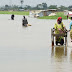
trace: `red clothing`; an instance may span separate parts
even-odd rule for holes
[[[57,22],[58,24],[58,20],[59,22],[62,18],[62,17],[58,17]]]

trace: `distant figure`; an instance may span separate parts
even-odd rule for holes
[[[11,20],[14,20],[14,14],[11,15]]]
[[[72,41],[72,18],[71,16],[71,20],[69,28],[70,28],[70,33],[71,43]]]
[[[67,14],[67,18],[68,20],[68,16]]]
[[[26,18],[24,17],[26,16],[23,16],[22,23],[23,26],[27,26],[28,24],[28,22]]]

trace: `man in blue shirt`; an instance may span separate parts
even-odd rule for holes
[[[70,28],[70,33],[71,43],[72,41],[72,18],[71,16],[71,20],[69,28]]]

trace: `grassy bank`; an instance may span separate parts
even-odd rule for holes
[[[10,14],[21,15],[29,15],[29,12],[27,11],[28,12],[24,11],[11,11],[13,12],[7,11],[0,11],[0,14]]]
[[[39,17],[39,19],[57,19],[58,17],[62,17],[62,19],[67,19],[67,15],[66,17],[63,12],[58,12],[57,11],[56,16],[47,16]]]

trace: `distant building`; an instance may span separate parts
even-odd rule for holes
[[[64,15],[68,15],[69,11],[68,10],[64,10]]]
[[[52,15],[57,15],[55,14],[57,12],[57,9],[49,9],[47,10],[47,14],[49,17],[50,15],[52,16]],[[51,14],[53,14],[51,15]]]
[[[19,11],[24,11],[24,9],[19,9]]]
[[[52,13],[58,12],[57,11],[56,9],[50,9],[48,10],[38,10],[30,11],[30,12],[29,16],[32,17],[39,17],[48,16]],[[55,15],[56,14],[54,14],[54,15]]]
[[[67,10],[64,10],[64,15],[69,16],[67,17],[72,17],[72,12]]]
[[[68,17],[72,17],[72,12],[69,12],[68,15]]]

